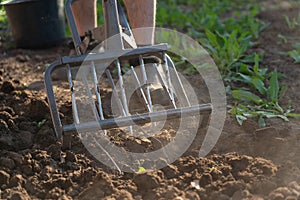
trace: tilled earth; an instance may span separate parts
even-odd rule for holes
[[[210,155],[204,158],[198,157],[197,145],[193,144],[189,150],[175,162],[160,170],[147,172],[119,174],[93,159],[75,135],[71,150],[61,151],[60,144],[55,139],[43,84],[43,74],[46,65],[64,55],[68,54],[69,48],[62,46],[46,50],[34,50],[6,49],[4,42],[0,49],[1,54],[0,85],[0,199],[7,199],[275,199],[300,199],[300,122],[293,118],[290,123],[279,120],[269,120],[267,128],[260,129],[255,121],[248,120],[241,128],[232,117],[228,115],[222,136]],[[299,31],[291,31],[286,27],[283,15],[294,17],[299,13],[299,8],[292,8],[285,5],[285,7],[261,13],[260,18],[271,23],[269,27],[263,32],[255,51],[262,51],[266,54],[263,64],[271,68],[277,68],[287,76],[284,82],[290,86],[284,101],[291,100],[295,108],[299,112],[300,95],[298,90],[300,82],[299,64],[294,64],[293,60],[281,53],[290,49],[293,42],[281,43],[276,39],[278,34],[293,37],[299,37]],[[62,116],[66,121],[72,116],[69,96],[61,92],[61,97],[58,99]],[[141,140],[126,137],[118,139],[122,146],[129,149],[141,145]],[[163,142],[170,140],[170,133],[161,136],[157,139]],[[144,147],[150,149],[155,145],[153,140],[149,140]],[[189,77],[194,79],[198,77]]]

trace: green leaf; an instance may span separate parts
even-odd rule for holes
[[[300,50],[291,50],[293,51],[289,51],[288,54],[290,56],[294,59],[295,63],[300,63]]]
[[[290,120],[288,119],[287,116],[282,115],[278,115],[276,116],[282,119],[287,122]]]
[[[212,46],[217,47],[219,47],[219,44],[217,40],[217,36],[209,30],[207,29],[205,32],[208,39]]]
[[[293,117],[300,118],[300,114],[298,113],[290,113],[286,114],[286,116],[291,117]]]
[[[139,167],[138,172],[145,172],[146,171],[144,167]]]
[[[239,125],[242,126],[243,123],[246,119],[247,121],[247,118],[241,115],[236,115],[236,118]]]
[[[260,79],[256,77],[253,77],[251,81],[251,82],[255,88],[259,91],[260,94],[265,94],[267,89],[266,90],[264,82]]]
[[[286,85],[281,85],[280,88],[279,94],[279,98],[282,98],[285,94],[288,88],[288,86]]]
[[[271,101],[274,102],[278,102],[279,85],[278,79],[278,75],[277,70],[274,70],[272,73],[272,75],[270,79],[269,93]]]
[[[249,75],[253,73],[246,64],[241,64],[239,71],[244,74],[248,74]]]
[[[233,97],[238,100],[249,102],[254,102],[256,104],[260,104],[262,101],[262,99],[256,95],[251,92],[243,90],[233,90],[232,93]]]
[[[266,125],[266,123],[263,117],[261,116],[260,116],[258,121],[259,125],[259,127],[265,127]]]
[[[259,69],[259,61],[260,59],[259,54],[255,54],[254,59],[254,63],[255,63],[253,67],[254,72],[257,73],[258,73]]]
[[[243,73],[236,73],[243,79],[241,81],[245,83],[251,83],[252,82],[252,78],[250,76],[242,74]]]

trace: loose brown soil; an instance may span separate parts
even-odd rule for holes
[[[206,158],[199,158],[197,145],[193,144],[187,152],[175,162],[160,170],[150,172],[118,174],[95,160],[85,149],[78,138],[74,136],[73,146],[72,150],[61,151],[60,145],[55,139],[50,114],[43,83],[43,73],[47,65],[62,56],[68,54],[69,50],[65,45],[45,50],[24,50],[11,48],[7,50],[8,42],[3,42],[0,48],[1,56],[0,67],[0,199],[201,199],[300,199],[300,122],[296,118],[287,123],[276,119],[267,121],[268,127],[261,129],[254,120],[247,120],[243,126],[238,125],[232,115],[227,117],[222,135],[212,152]],[[291,45],[299,40],[300,32],[288,29],[283,16],[296,17],[299,12],[299,8],[293,8],[285,4],[272,10],[268,9],[260,14],[261,19],[270,23],[269,27],[263,31],[257,45],[250,51],[264,52],[265,57],[262,63],[265,67],[272,69],[276,68],[286,76],[284,82],[289,88],[282,102],[286,106],[290,100],[296,112],[300,113],[300,94],[299,90],[300,78],[300,65],[294,63],[292,59],[283,53],[292,49]],[[63,95],[58,99],[62,115],[65,120],[70,120],[72,114],[69,97]],[[119,138],[120,144],[134,151],[142,143],[140,139],[124,138]],[[172,136],[170,132],[157,138],[162,142],[166,142]],[[149,149],[156,145],[154,139],[146,142],[143,148]],[[285,43],[278,38],[278,34],[294,38]],[[194,80],[198,77],[189,77]]]

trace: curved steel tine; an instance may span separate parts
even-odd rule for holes
[[[170,72],[167,60],[166,54],[167,53],[163,52],[163,57],[165,69],[166,76],[168,85],[168,90],[170,94],[171,101],[174,102],[174,95],[173,88],[170,75]]]
[[[157,75],[158,78],[160,82],[163,87],[167,92],[171,101],[172,106],[176,109],[177,108],[176,104],[173,97],[173,100],[171,96],[171,95],[167,87],[166,88],[166,84],[163,78],[162,77],[162,76],[158,68],[157,64],[154,64],[155,66],[156,71]]]
[[[143,83],[144,82],[146,86],[146,90],[147,98],[150,110],[149,111],[150,113],[153,112],[153,106],[151,96],[148,80],[146,71],[144,61],[142,55],[139,56],[139,61],[141,65],[143,79]],[[152,123],[155,125],[153,126],[156,126],[156,122]]]
[[[106,119],[104,117],[102,104],[100,91],[99,91],[97,75],[95,67],[95,64],[93,60],[91,63],[91,68],[93,76],[93,80],[94,84],[95,92],[98,105],[98,110],[99,108],[98,112],[99,110],[100,119],[102,120]],[[103,130],[104,134],[107,135],[107,130]]]
[[[149,106],[150,110],[150,112],[153,112],[153,107],[150,91],[147,75],[145,67],[144,61],[141,55],[139,57],[139,61],[141,65],[141,66],[143,81],[145,83],[146,87],[146,93]]]
[[[148,102],[145,94],[142,88],[141,89],[141,84],[135,71],[133,66],[131,66],[131,71],[133,75],[137,85],[138,85],[139,91],[140,94],[142,98],[141,99],[145,104],[146,109],[150,112],[151,111],[150,106]]]
[[[180,93],[182,94],[177,94],[183,96],[186,102],[189,107],[191,106],[191,104],[184,88],[181,80],[176,69],[174,64],[171,59],[167,54],[165,54],[166,56],[166,60],[169,64],[167,65],[173,69],[174,75],[176,80],[175,80],[179,85],[180,86],[175,89],[180,90]]]
[[[75,97],[74,88],[72,77],[71,69],[69,64],[67,64],[67,74],[68,78],[69,86],[71,93],[71,97],[72,105],[73,115],[75,123],[78,124],[80,123],[78,113],[76,101]]]
[[[129,116],[129,112],[127,100],[124,86],[122,73],[121,70],[120,62],[118,59],[116,60],[117,68],[118,72],[119,84],[121,91],[121,98],[125,112],[126,115],[124,116]],[[133,131],[132,126],[129,126],[130,135],[131,134],[133,134]]]
[[[120,111],[122,114],[123,115],[125,116],[126,114],[124,108],[122,104],[121,99],[117,91],[116,92],[116,87],[113,80],[112,76],[109,70],[110,69],[106,69],[106,74],[108,78],[110,85],[111,85],[113,94],[117,97],[117,101],[118,107]]]

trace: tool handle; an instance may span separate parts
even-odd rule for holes
[[[71,7],[72,5],[76,0],[67,0],[66,4],[65,9],[66,14],[69,26],[71,30],[72,38],[74,43],[75,49],[78,55],[81,55],[82,53],[80,49],[81,39],[76,25],[73,12]]]

